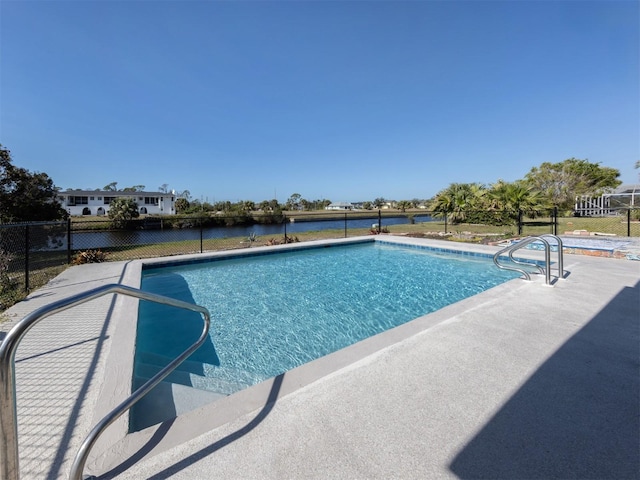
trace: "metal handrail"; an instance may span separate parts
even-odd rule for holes
[[[535,264],[519,261],[513,258],[512,252],[515,250],[524,246],[530,242],[529,237],[516,243],[508,245],[494,254],[493,261],[496,266],[501,269],[516,271],[522,274],[526,280],[532,280],[529,272],[523,269],[509,265],[504,265],[499,262],[499,257],[506,253],[509,253],[509,259],[514,263],[522,265],[533,266],[542,271],[542,268]]]
[[[27,315],[10,330],[0,345],[0,480],[19,479],[19,461],[15,377],[15,355],[19,344],[26,333],[40,321],[47,317],[104,295],[114,293],[194,311],[204,315],[204,326],[200,337],[186,350],[138,389],[100,421],[89,434],[82,444],[73,462],[69,479],[80,480],[89,453],[101,433],[118,418],[157,385],[198,348],[202,345],[207,338],[210,324],[210,313],[205,307],[146,292],[119,284],[109,284],[52,303],[42,307]]]
[[[499,262],[499,257],[504,254],[508,253],[509,260],[515,264],[521,265],[525,265],[537,268],[539,272],[545,274],[545,281],[547,285],[551,283],[550,273],[551,267],[550,253],[551,251],[550,243],[545,238],[553,238],[558,244],[558,278],[564,278],[563,253],[563,245],[562,240],[558,236],[550,234],[545,234],[540,236],[530,236],[525,238],[514,244],[510,245],[495,253],[493,257],[493,262],[498,268],[520,272],[526,280],[531,280],[530,273],[523,269],[510,265],[504,265]],[[531,263],[526,261],[515,259],[513,255],[515,251],[537,241],[543,242],[545,253],[545,268],[540,267],[537,263]]]
[[[562,239],[558,236],[553,234],[544,234],[540,237],[546,237],[554,239],[557,243],[558,253],[558,279],[564,279],[564,272],[563,251],[564,247]]]

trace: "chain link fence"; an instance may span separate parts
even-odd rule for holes
[[[75,253],[87,250],[99,250],[111,261],[226,250],[340,237],[364,235],[378,231],[383,218],[395,223],[400,218],[406,222],[406,216],[391,218],[376,212],[366,214],[349,212],[345,213],[310,213],[303,216],[297,215],[293,216],[284,214],[255,216],[241,215],[214,215],[162,217],[150,217],[128,221],[124,228],[112,229],[110,220],[74,220],[71,227],[71,251]]]
[[[236,249],[296,242],[388,233],[422,237],[452,238],[458,240],[486,243],[503,238],[550,233],[560,235],[602,235],[624,237],[640,237],[640,209],[622,208],[604,217],[578,217],[571,215],[561,216],[553,209],[531,218],[521,215],[515,220],[505,222],[501,225],[491,225],[466,221],[426,211],[401,212],[397,211],[298,212],[269,215],[215,215],[148,217],[127,222],[116,230],[110,220],[75,218],[69,221],[0,225],[0,311],[23,298],[29,292],[45,284],[71,264],[138,259]],[[487,212],[466,212],[469,218],[478,218]],[[497,216],[510,217],[504,212],[496,212]]]
[[[603,234],[607,236],[634,237],[640,237],[640,208],[626,208],[611,208],[609,214],[605,216],[572,216],[558,219],[558,235],[596,235]]]
[[[69,263],[70,259],[69,252],[67,248],[68,242],[69,226],[68,222],[39,222],[35,223],[10,225],[0,225],[0,310],[3,310],[23,297],[28,292],[45,284],[52,278],[64,270]]]

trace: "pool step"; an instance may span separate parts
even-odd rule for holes
[[[163,367],[170,363],[174,358],[156,353],[145,351],[137,351],[136,356],[136,362],[139,362]],[[176,370],[184,371],[199,374],[203,371],[203,362],[187,359],[178,366]],[[216,365],[210,364],[214,366]]]
[[[251,386],[253,384],[228,379],[223,376],[207,376],[186,371],[179,370],[175,370],[166,377],[165,381],[212,392],[224,395],[228,395]],[[135,373],[136,377],[145,380],[151,378],[164,367],[157,365],[137,362],[135,368]],[[217,372],[224,373],[221,368],[218,367]]]
[[[209,379],[219,379],[219,382],[227,383],[229,388],[223,388],[221,391],[229,394],[255,384],[262,382],[268,378],[248,371],[232,368],[224,365],[218,365],[190,360],[187,360],[181,364],[177,368],[172,374],[176,378],[187,378],[178,376],[184,374],[195,376],[196,382],[200,385],[206,385],[210,382],[206,380],[198,380],[197,377],[203,377]],[[150,377],[170,362],[172,359],[166,356],[152,352],[138,351],[136,358],[136,373],[141,367],[142,376]],[[211,389],[213,387],[200,387],[195,383],[190,383],[186,380],[174,380],[178,383],[189,385],[199,388]],[[153,368],[156,370],[149,370]],[[154,372],[149,374],[150,371]]]
[[[226,395],[194,388],[180,384],[162,381],[133,407],[130,417],[130,431],[137,431],[167,420],[225,397]],[[138,388],[148,379],[136,377],[134,381],[134,387]]]

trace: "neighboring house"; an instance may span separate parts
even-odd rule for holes
[[[326,207],[324,208],[327,210],[340,210],[344,211],[349,210],[353,210],[354,206],[350,203],[340,202],[335,202],[337,203],[332,203]]]
[[[61,202],[64,209],[72,216],[91,215],[101,216],[107,214],[109,210],[109,205],[115,198],[126,197],[133,198],[136,202],[138,206],[138,210],[140,214],[161,214],[172,215],[176,213],[175,208],[175,202],[176,196],[172,193],[153,192],[113,191],[88,191],[74,190],[59,193],[58,198]]]

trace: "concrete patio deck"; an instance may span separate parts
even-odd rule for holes
[[[566,278],[549,287],[538,278],[529,283],[519,278],[221,400],[186,413],[157,426],[124,436],[125,422],[114,425],[88,463],[87,472],[102,478],[160,479],[257,478],[271,479],[294,478],[505,478],[583,478],[640,479],[640,261],[565,254]],[[104,414],[123,399],[104,393],[121,371],[112,365],[114,359],[131,355],[112,339],[122,337],[124,317],[135,310],[131,302],[107,296],[48,318],[29,332],[18,351],[17,370],[21,478],[65,478],[82,439]],[[106,283],[135,283],[141,262],[122,262],[73,267],[5,313],[11,320],[0,327],[4,332],[15,322],[42,305]],[[408,242],[492,253],[498,248],[428,240],[399,239]],[[121,383],[130,381],[123,373]]]

